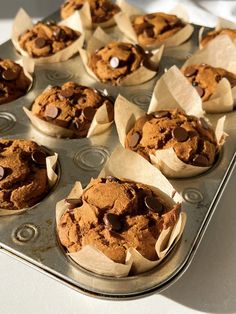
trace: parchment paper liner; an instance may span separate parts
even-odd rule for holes
[[[80,49],[80,53],[82,61],[89,75],[93,77],[96,81],[101,82],[100,80],[88,65],[88,60],[90,55],[96,51],[96,50],[101,48],[109,43],[115,40],[107,34],[100,28],[98,27],[88,42],[87,49],[88,50]],[[153,71],[149,69],[144,66],[140,66],[137,70],[121,79],[120,78],[119,85],[124,86],[128,86],[141,84],[153,78],[157,73],[157,71]],[[150,60],[155,68],[158,68],[163,52],[165,46],[161,46],[159,50],[152,56]]]
[[[115,25],[116,21],[115,21],[114,17],[105,22],[99,23],[93,23],[92,20],[90,7],[88,2],[85,2],[83,6],[80,10],[77,11],[80,17],[81,22],[84,28],[89,30],[94,29],[98,27],[104,28],[108,28]]]
[[[148,260],[135,250],[130,248],[127,253],[125,264],[117,263],[111,260],[98,250],[91,246],[86,246],[76,253],[68,253],[68,255],[77,263],[85,268],[97,273],[108,276],[113,276],[118,277],[127,276],[132,267],[132,273],[137,274],[149,270],[159,264],[164,257],[168,254],[171,248],[177,243],[183,232],[186,220],[186,214],[181,211],[178,221],[174,226],[162,231],[157,241],[155,246],[159,259],[156,261],[152,261]],[[131,151],[125,150],[121,147],[117,147],[112,154],[109,160],[100,174],[99,177],[111,175],[121,178],[123,178],[148,185],[161,196],[166,203],[172,205],[176,202],[181,202],[182,200],[181,196],[176,192],[173,199],[171,198],[175,190],[168,180],[164,177],[158,169],[154,169],[146,160]],[[58,225],[61,216],[67,208],[64,199],[56,204],[56,220]],[[80,182],[76,182],[68,197],[73,198],[78,198],[82,194],[83,190]],[[121,168],[120,164],[121,159],[125,161]]]
[[[35,114],[31,111],[25,107],[23,107],[23,109],[25,113],[33,125],[40,131],[50,136],[60,138],[76,138],[76,133],[71,130],[54,124],[46,121],[40,118]],[[90,126],[86,137],[88,138],[92,136],[97,135],[104,132],[112,125],[113,121],[109,121],[109,115],[107,109],[105,101],[102,106],[98,108],[95,114]],[[44,91],[50,88],[50,86],[48,86]]]
[[[204,48],[197,50],[184,64],[182,68],[184,68],[192,64],[199,64],[203,63],[208,64],[214,67],[219,67],[224,69],[232,73],[236,74],[236,45],[232,41],[227,35],[218,36],[207,44]],[[232,111],[235,103],[236,103],[236,86],[232,88],[229,82],[225,77],[218,84],[217,88],[208,101],[203,102],[202,105],[203,110],[210,113],[219,113]],[[191,88],[194,90],[194,87]]]
[[[83,30],[79,15],[77,11],[72,15],[68,18],[57,24],[67,26],[76,31],[79,31],[81,34],[77,40],[76,40],[70,45],[64,49],[50,56],[46,57],[34,58],[30,57],[28,53],[20,47],[18,39],[20,35],[22,35],[26,30],[31,29],[34,25],[29,15],[21,8],[18,12],[15,18],[13,24],[11,40],[16,49],[21,55],[33,60],[35,64],[49,63],[53,63],[67,60],[79,51],[79,50],[83,45],[84,41],[84,37]]]
[[[58,176],[55,171],[57,164],[58,158],[58,154],[56,153],[53,154],[55,155],[48,156],[46,159],[46,165],[48,180],[49,189],[53,189],[51,188],[56,184],[58,177]],[[1,209],[0,207],[0,216],[7,216],[21,213],[34,207],[37,206],[37,205],[40,201],[39,202],[31,207],[17,210],[11,210]],[[42,199],[44,198],[43,196]]]
[[[181,178],[193,176],[207,171],[210,167],[203,167],[190,165],[185,163],[178,158],[173,148],[157,150],[155,154],[150,154],[151,163],[162,171],[166,176],[174,178]],[[163,79],[158,89],[161,95],[160,98],[163,102],[163,104],[152,100],[149,108],[148,113],[164,109],[166,110],[173,109],[177,107],[183,110],[188,114],[193,114],[198,117],[201,117],[203,113],[198,103],[196,101],[196,106],[193,105],[194,111],[189,106],[190,101],[194,101],[191,98],[191,93],[189,96],[189,91],[185,89],[181,90],[181,84],[177,84],[178,90],[176,94],[179,98],[174,99]],[[135,105],[120,95],[116,98],[115,107],[115,121],[120,142],[124,148],[125,146],[125,140],[127,134],[133,126],[136,120],[146,114],[145,112]],[[216,136],[219,146],[223,145],[226,135],[223,131],[225,117],[221,117],[218,121],[216,129]],[[155,88],[154,97],[156,96],[157,87]],[[172,79],[172,75],[169,82],[171,83]]]
[[[27,93],[30,90],[33,84],[33,79],[34,67],[35,65],[33,61],[27,58],[24,57],[18,60],[14,62],[18,64],[23,68],[23,70],[25,75],[30,81],[31,82],[28,88]]]
[[[236,23],[233,22],[222,18],[220,17],[218,17],[216,26],[214,30],[215,31],[217,31],[223,29],[223,28],[236,29]],[[199,31],[199,47],[202,48],[201,41],[202,40],[205,28],[206,27],[201,27]],[[227,36],[232,42],[236,43],[236,40],[232,40],[229,36],[225,35],[218,35],[217,38],[221,37],[222,36]]]
[[[130,39],[135,43],[140,44],[138,41],[138,37],[132,25],[131,20],[134,16],[146,14],[146,13],[134,7],[123,0],[118,0],[118,4],[121,8],[121,12],[115,15],[115,19],[118,27],[122,33],[123,33]],[[169,38],[165,40],[160,44],[144,45],[145,49],[151,50],[156,49],[162,45],[166,47],[170,47],[177,46],[181,44],[187,40],[192,34],[194,30],[194,27],[188,23],[188,19],[187,14],[183,7],[184,6],[179,5],[169,13],[174,14],[183,20],[187,24],[179,31],[175,34]]]

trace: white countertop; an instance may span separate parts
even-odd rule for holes
[[[236,240],[236,230],[235,226],[236,218],[236,199],[235,195],[236,175],[234,175],[214,215],[192,263],[186,272],[176,283],[161,294],[155,294],[147,298],[131,301],[107,301],[95,299],[85,296],[65,286],[51,278],[8,256],[0,251],[0,314],[70,314],[97,313],[130,314],[134,313],[167,314],[218,313],[236,313]],[[17,0],[11,0],[9,4],[5,3],[0,12],[0,43],[9,38],[11,29],[11,21],[19,5]],[[48,1],[25,0],[20,3],[34,17],[47,15],[55,9],[60,1],[50,1],[50,9]],[[202,1],[200,5],[209,7],[216,14],[236,20],[236,3],[232,1]],[[191,22],[204,23],[210,26],[214,25],[215,18],[191,2],[187,1],[187,5],[190,11]],[[176,1],[167,1],[163,2],[153,1],[131,1],[135,3],[143,3],[146,7],[149,2],[148,11],[170,9]]]

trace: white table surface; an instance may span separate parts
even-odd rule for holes
[[[0,251],[0,314],[84,314],[97,313],[130,314],[134,313],[167,314],[218,313],[236,313],[236,230],[235,226],[236,218],[236,199],[235,195],[236,173],[230,183],[210,224],[192,263],[183,276],[173,285],[161,294],[155,294],[147,298],[131,301],[107,301],[95,299],[85,296],[73,290],[20,262],[6,255]],[[47,15],[55,9],[60,1],[56,0],[45,1],[27,0],[22,1],[12,0],[1,3],[0,18],[0,43],[9,38],[11,30],[11,21],[19,6],[23,6],[34,17]],[[204,1],[200,3],[201,7],[190,1],[181,1],[187,3],[188,10],[192,22],[213,26],[217,18],[202,10],[203,6],[217,15],[229,18],[236,21],[236,1]],[[131,1],[144,6],[150,11],[155,10],[169,10],[177,1]]]

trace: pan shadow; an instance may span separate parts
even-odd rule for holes
[[[211,313],[236,313],[236,273],[235,269],[236,253],[235,229],[236,213],[235,207],[236,201],[235,193],[236,179],[236,167],[235,169],[214,214],[200,246],[191,264],[183,276],[171,287],[160,294],[166,297],[186,306],[199,311]]]

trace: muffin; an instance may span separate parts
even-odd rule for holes
[[[215,91],[219,82],[222,78],[226,78],[229,82],[232,89],[236,84],[236,75],[224,69],[220,68],[216,68],[206,64],[196,64],[188,66],[184,69],[182,71],[185,76],[189,81],[195,88],[199,95],[202,99],[202,101],[207,101]]]
[[[223,29],[211,31],[206,34],[206,36],[203,36],[201,40],[201,46],[203,47],[207,45],[211,40],[220,35],[228,35],[232,40],[236,40],[236,29],[222,28]]]
[[[65,19],[71,15],[77,10],[80,10],[86,2],[88,2],[90,7],[92,22],[93,23],[103,23],[108,21],[114,17],[114,15],[120,11],[120,8],[109,0],[67,0],[61,7],[61,15],[62,19]]]
[[[139,69],[144,64],[147,68],[151,66],[151,61],[149,65],[151,55],[146,53],[140,46],[122,42],[112,42],[91,54],[88,61],[88,65],[99,79],[101,82],[105,83],[109,82],[113,85],[119,85],[120,80]]]
[[[173,148],[175,153],[180,160],[187,164],[202,167],[211,167],[215,161],[219,149],[214,131],[203,118],[198,118],[186,114],[178,109],[174,109],[172,110],[164,110],[153,112],[152,114],[148,114],[138,119],[133,127],[126,136],[125,147],[140,154],[150,162],[150,155],[154,155],[156,151]]]
[[[0,59],[0,104],[3,104],[14,100],[26,94],[29,88],[31,83],[30,79],[26,76],[22,67],[22,66],[8,59]]]
[[[55,86],[46,90],[40,95],[36,99],[32,107],[32,113],[36,115],[39,118],[52,124],[71,130],[76,138],[86,137],[93,119],[96,113],[98,108],[105,104],[108,114],[109,121],[113,121],[113,103],[111,99],[95,89],[79,85],[78,83],[68,82],[60,86]]]
[[[165,40],[169,38],[186,26],[176,15],[174,15],[159,12],[155,13],[137,16],[133,19],[132,24],[138,39],[138,43],[143,46],[153,45],[157,45],[162,44]]]
[[[39,22],[30,29],[24,32],[19,38],[19,44],[21,48],[29,54],[29,56],[34,58],[47,57],[53,55],[58,52],[66,48],[72,44],[76,40],[80,37],[80,33],[66,26],[59,25],[51,21],[47,22]]]
[[[28,140],[14,140],[0,139],[0,208],[7,210],[18,210],[30,207],[36,204],[45,196],[49,189],[46,165],[46,159],[47,155],[43,149],[39,145],[32,141]]]
[[[148,186],[143,184],[108,176],[104,178],[92,179],[90,183],[83,193],[80,199],[66,199],[67,209],[61,217],[58,226],[58,233],[60,242],[70,253],[77,252],[87,245],[93,246],[115,262],[125,264],[126,255],[128,248],[135,248],[141,255],[149,260],[153,261],[158,259],[155,247],[156,242],[160,234],[163,230],[176,224],[180,213],[181,208],[181,204],[169,205],[155,192]]]

